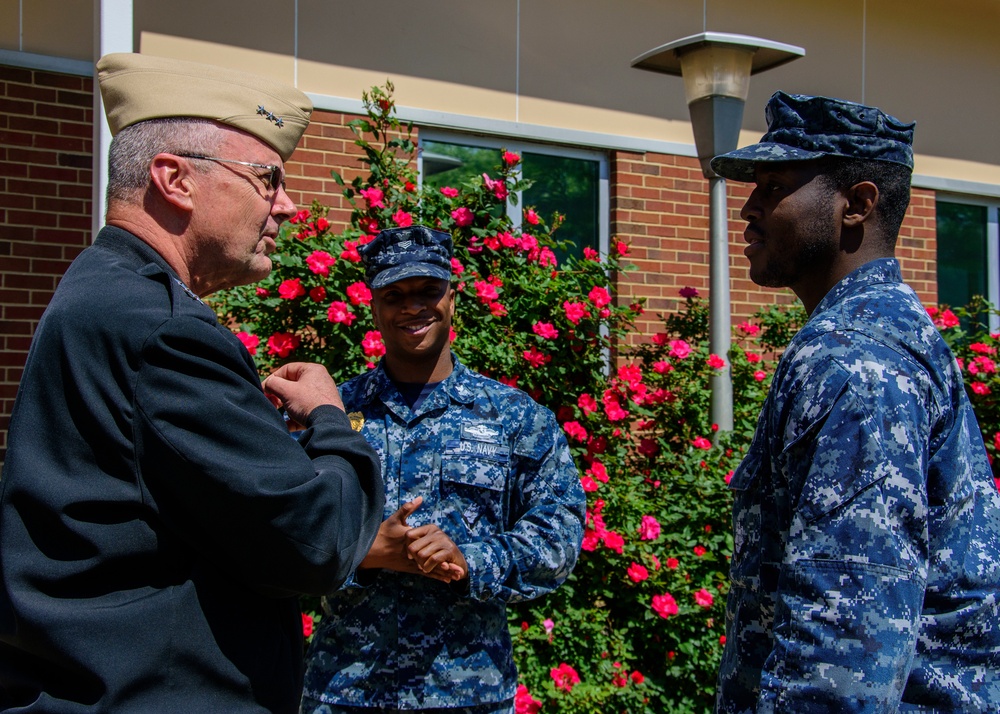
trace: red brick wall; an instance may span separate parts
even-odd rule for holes
[[[684,302],[678,291],[684,287],[695,287],[706,300],[709,295],[709,186],[696,159],[671,155],[612,152],[610,170],[611,235],[631,245],[632,262],[639,269],[621,274],[619,281],[620,299],[622,303],[645,297],[647,310],[638,325],[642,334],[653,334],[663,326],[656,314],[672,311]],[[901,262],[904,278],[928,305],[936,300],[936,234],[935,200],[933,191],[915,189],[900,235],[896,253]],[[728,180],[730,297],[734,324],[749,318],[763,305],[792,303],[796,299],[790,290],[761,289],[749,280],[747,260],[743,255],[743,225],[739,212],[749,193],[749,185]]]
[[[92,80],[88,78],[0,66],[0,464],[6,451],[6,434],[14,399],[33,331],[59,280],[71,261],[91,241]]]

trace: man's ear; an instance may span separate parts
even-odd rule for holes
[[[880,196],[878,188],[873,182],[865,181],[854,185],[848,191],[846,197],[847,203],[843,218],[845,227],[854,228],[871,219]]]
[[[192,173],[188,164],[179,157],[166,153],[162,153],[155,156],[150,164],[151,187],[167,202],[185,211],[192,211]]]

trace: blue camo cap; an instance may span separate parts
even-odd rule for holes
[[[414,277],[430,277],[449,280],[452,274],[451,265],[453,242],[450,234],[418,225],[404,228],[392,228],[381,231],[373,241],[358,247],[365,270],[365,278],[371,288],[380,288],[403,279]]]
[[[720,177],[753,183],[755,164],[763,162],[807,161],[832,156],[892,162],[913,169],[912,141],[915,123],[904,123],[874,107],[826,97],[790,94],[778,90],[768,101],[765,111],[768,129],[758,143],[714,157],[711,162],[711,169]]]

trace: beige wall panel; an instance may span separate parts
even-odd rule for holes
[[[10,50],[15,51],[20,50],[20,23],[19,0],[0,0],[0,49]]]
[[[20,5],[22,13],[22,45],[18,49],[27,52],[88,61],[93,61],[94,7],[92,0],[24,0]]]
[[[289,84],[294,84],[295,64],[292,57],[259,50],[220,44],[204,41],[149,32],[141,32],[139,39],[139,52],[146,54],[200,62],[249,71],[271,77]]]
[[[914,173],[919,176],[925,176],[956,181],[973,182],[996,185],[1000,186],[1000,165],[958,160],[949,158],[917,154],[915,158]]]
[[[426,78],[353,67],[340,67],[308,61],[300,60],[298,68],[298,85],[303,91],[360,100],[362,92],[374,86],[383,86],[388,78],[394,84],[394,97],[398,106],[508,121],[515,121],[516,96],[510,93],[473,86],[444,82]]]
[[[141,36],[147,33],[183,38],[278,55],[294,56],[295,44],[295,0],[134,0],[134,21],[137,48]]]
[[[901,119],[916,120],[915,149],[921,153],[1000,165],[1000,138],[996,127],[1000,116],[1000,3],[995,0],[964,0],[960,3],[898,0],[869,1],[868,44],[866,84],[866,98],[873,103],[883,102],[897,112]]]
[[[483,108],[474,106],[475,98],[500,92],[513,96],[517,88],[516,28],[517,24],[517,0],[495,0],[489,3],[464,0],[438,0],[416,3],[411,0],[370,0],[364,3],[341,0],[299,0],[299,58],[305,61],[341,67],[354,67],[384,81],[387,76],[403,90],[403,77],[430,80],[444,87],[469,87],[469,97],[438,97],[421,100],[418,106],[452,112],[456,103],[467,106],[469,114],[484,115]],[[343,96],[360,98],[360,88],[356,87]],[[446,100],[450,109],[435,105],[439,99]],[[332,93],[311,85],[306,90]],[[509,118],[504,107],[504,119]]]

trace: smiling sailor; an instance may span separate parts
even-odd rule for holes
[[[387,500],[380,534],[352,580],[326,599],[327,613],[309,651],[303,712],[389,711],[512,712],[517,680],[505,616],[506,602],[537,598],[562,584],[576,563],[583,532],[585,496],[563,432],[552,413],[521,391],[482,376],[461,364],[449,347],[456,292],[451,286],[452,239],[448,233],[417,226],[382,231],[373,242],[359,248],[372,292],[372,315],[387,350],[378,367],[343,384],[342,393],[347,411],[363,415],[362,433],[379,453],[386,482]]]

